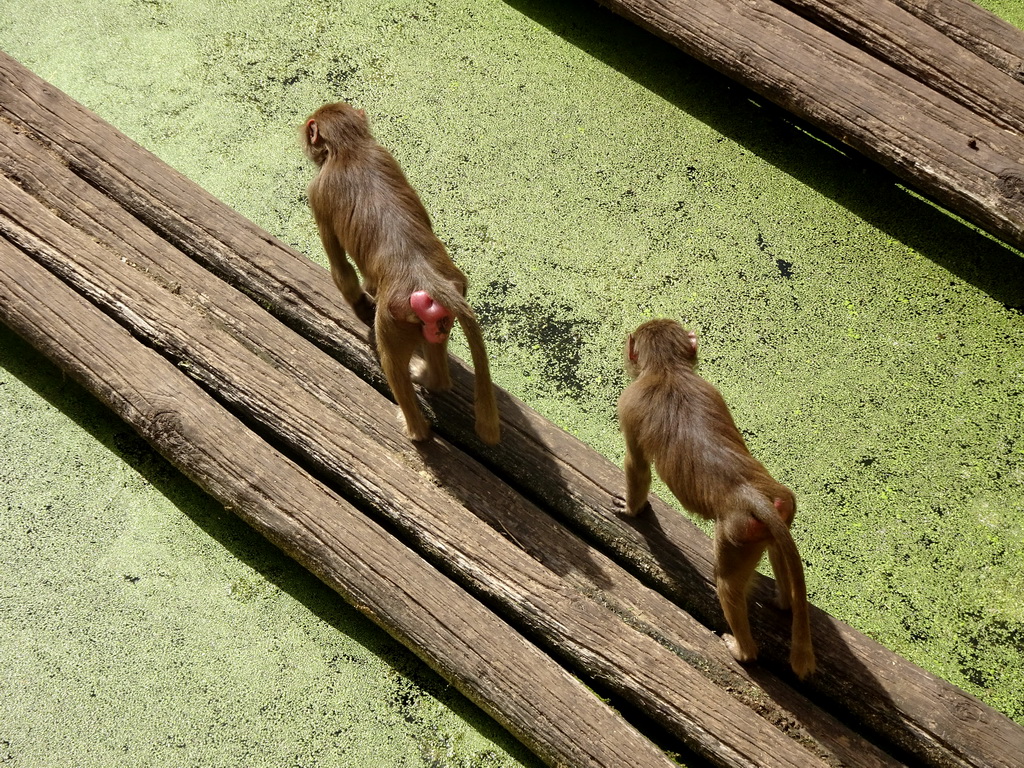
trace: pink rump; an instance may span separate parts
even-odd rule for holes
[[[425,291],[416,291],[410,295],[409,302],[413,311],[423,323],[423,335],[428,342],[435,343],[440,343],[446,340],[451,329],[453,321],[452,312],[436,301]]]

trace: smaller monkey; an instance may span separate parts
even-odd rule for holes
[[[750,453],[720,392],[696,373],[697,335],[670,319],[655,319],[642,324],[627,338],[625,367],[634,381],[625,388],[618,402],[618,416],[625,441],[626,513],[635,516],[648,507],[652,461],[660,477],[688,511],[714,522],[715,570],[717,595],[732,633],[723,637],[732,655],[741,663],[755,660],[759,650],[749,626],[746,589],[766,547],[777,581],[777,604],[792,611],[791,667],[801,680],[814,672],[815,667],[802,562],[789,529],[796,511],[794,493],[771,477],[767,470]]]
[[[432,432],[417,402],[410,367],[414,352],[422,357],[415,379],[430,390],[448,390],[451,386],[447,342],[456,319],[466,335],[474,364],[476,433],[487,444],[496,444],[500,437],[499,417],[482,334],[473,312],[465,298],[467,281],[434,233],[428,213],[393,156],[372,137],[364,111],[340,102],[322,106],[302,125],[303,151],[319,170],[308,186],[308,197],[336,286],[361,320],[374,327],[381,366],[402,413],[407,435],[414,441],[426,440]],[[346,253],[364,277],[362,285]]]

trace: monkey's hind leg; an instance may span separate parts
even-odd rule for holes
[[[400,410],[406,434],[412,441],[422,441],[431,437],[431,429],[419,406],[410,372],[410,365],[413,351],[417,348],[418,339],[381,317],[382,313],[378,312],[376,327],[378,350],[383,371]],[[419,332],[418,327],[415,332],[418,337]]]
[[[723,639],[734,658],[743,664],[757,660],[758,646],[751,633],[748,615],[747,592],[750,579],[763,553],[763,545],[735,544],[725,540],[720,531],[716,530],[715,542],[716,556],[716,588],[719,600],[732,634],[723,635]]]
[[[447,349],[447,341],[439,343],[423,342],[420,346],[420,351],[422,358],[413,362],[413,380],[430,391],[449,391],[452,386]]]

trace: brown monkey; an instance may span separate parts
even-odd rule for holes
[[[715,568],[718,597],[733,635],[723,636],[731,653],[741,663],[755,660],[759,651],[749,628],[746,591],[749,581],[766,548],[777,580],[777,601],[781,608],[792,609],[791,667],[801,680],[816,669],[811,642],[803,566],[789,529],[796,510],[793,491],[775,481],[748,450],[720,393],[694,371],[697,357],[697,335],[669,319],[656,319],[643,324],[628,338],[626,368],[634,380],[623,392],[618,403],[619,422],[626,441],[626,513],[636,515],[647,507],[652,461],[659,475],[688,511],[715,522]]]
[[[434,391],[452,387],[446,345],[454,320],[458,320],[469,343],[475,372],[476,434],[489,445],[499,442],[499,419],[483,338],[474,314],[465,298],[467,281],[433,231],[429,215],[392,155],[372,137],[364,111],[341,102],[322,106],[303,125],[304,154],[320,169],[308,187],[308,197],[337,287],[362,321],[374,326],[380,363],[404,418],[407,435],[415,441],[428,439],[431,430],[416,400],[410,367],[414,352],[423,356],[416,375],[417,382]],[[364,279],[362,286],[345,253],[351,257]]]

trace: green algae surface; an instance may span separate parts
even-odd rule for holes
[[[703,375],[721,388],[754,453],[799,495],[797,534],[814,603],[1024,724],[1024,257],[915,195],[886,173],[712,71],[587,2],[525,0],[173,2],[169,0],[52,3],[9,0],[0,23],[0,47],[263,227],[325,265],[303,196],[311,171],[298,149],[297,125],[321,103],[344,98],[366,109],[378,137],[401,161],[457,262],[468,274],[498,383],[617,462],[623,456],[613,408],[620,388],[623,335],[648,317],[676,316],[701,334]],[[0,335],[0,682],[0,760],[17,765],[158,765],[505,766],[536,763],[514,741],[401,648],[179,476],[126,428],[7,331]],[[1018,2],[981,2],[1016,25],[1024,25]]]

